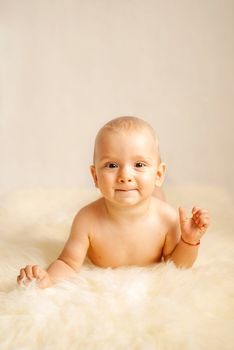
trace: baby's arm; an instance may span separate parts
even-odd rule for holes
[[[201,238],[205,232],[209,224],[209,216],[207,210],[202,209],[194,207],[192,211],[192,217],[187,219],[184,209],[182,208],[179,209],[179,220],[174,218],[172,226],[167,235],[163,251],[164,261],[170,260],[173,261],[177,267],[183,267],[188,268],[192,266],[197,258],[200,241]]]
[[[78,272],[85,259],[89,245],[88,229],[86,215],[82,209],[77,215],[74,220],[72,226],[70,236],[62,252],[58,258],[49,266],[47,270],[45,270],[36,265],[34,266],[28,265],[24,268],[20,270],[20,274],[17,278],[17,282],[20,284],[24,278],[26,280],[26,286],[33,278],[37,278],[37,283],[40,288],[46,288],[52,286],[54,282],[63,279],[67,278],[76,272]]]

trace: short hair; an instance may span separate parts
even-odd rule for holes
[[[155,131],[149,123],[142,119],[138,117],[132,116],[122,116],[113,119],[106,123],[98,132],[96,136],[94,149],[93,158],[93,164],[95,160],[95,155],[96,145],[98,140],[102,135],[105,131],[114,132],[138,131],[142,131],[142,127],[148,130],[151,134],[155,142],[155,143],[159,158],[160,163],[161,161],[159,149],[158,139]]]

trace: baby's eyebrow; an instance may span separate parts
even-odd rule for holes
[[[157,160],[152,157],[144,156],[140,155],[138,156],[134,159],[135,164],[136,163],[138,162],[140,163],[144,163],[149,166],[153,166],[155,163],[156,161]]]
[[[149,157],[142,155],[137,155],[133,157],[135,158],[133,159],[141,160],[152,161],[154,160],[150,157]]]
[[[151,162],[154,160],[150,157],[149,157],[142,155],[135,155],[131,158],[135,160],[136,160],[140,161],[138,160],[143,160]],[[100,162],[107,160],[116,160],[116,157],[112,156],[110,156],[106,155],[108,156],[104,156],[98,161],[102,161]]]
[[[106,155],[102,157],[101,160],[113,158],[113,157]]]
[[[106,156],[102,157],[99,161],[102,161],[100,162],[107,160],[111,160],[116,159],[114,157],[110,156]]]

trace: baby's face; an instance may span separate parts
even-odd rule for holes
[[[149,198],[153,192],[157,181],[160,186],[163,178],[160,168],[159,157],[155,141],[151,133],[147,130],[142,130],[141,132],[137,131],[123,132],[116,132],[104,131],[97,141],[95,152],[95,165],[90,168],[96,185],[100,190],[105,199],[119,206],[125,206],[134,205],[145,199]]]

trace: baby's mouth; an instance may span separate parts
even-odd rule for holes
[[[130,188],[132,189],[116,189],[116,191],[127,192],[131,191],[135,191],[137,189],[134,188]]]

